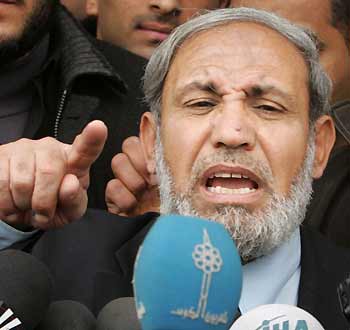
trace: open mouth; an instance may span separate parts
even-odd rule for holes
[[[207,190],[213,193],[222,194],[227,194],[231,195],[236,194],[246,194],[255,192],[259,187],[258,183],[247,176],[239,173],[232,173],[218,172],[211,175],[208,179],[206,185]]]
[[[262,180],[249,170],[239,167],[215,166],[207,171],[204,175],[205,191],[210,195],[217,195],[226,196],[229,200],[237,197],[240,198],[244,198],[245,196],[256,195],[256,191],[257,192],[261,190]]]

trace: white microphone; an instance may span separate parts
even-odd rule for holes
[[[236,320],[230,329],[231,330],[325,330],[318,320],[307,312],[297,307],[289,305],[279,304],[271,304],[267,305],[262,305],[246,313]]]

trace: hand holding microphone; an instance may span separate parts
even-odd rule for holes
[[[235,316],[240,296],[242,281],[242,275],[240,259],[231,237],[222,225],[207,220],[173,215],[171,216],[161,216],[151,229],[139,251],[134,270],[134,289],[137,313],[143,330],[162,329],[167,330],[194,329],[216,329],[225,330],[229,328]]]

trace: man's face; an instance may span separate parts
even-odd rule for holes
[[[98,37],[103,40],[107,41],[124,48],[143,57],[148,58],[151,56],[156,46],[167,37],[170,32],[177,26],[185,22],[201,9],[215,9],[226,4],[228,1],[216,0],[97,0],[98,30]]]
[[[334,141],[334,136],[328,136],[317,124],[316,137],[309,134],[309,112],[308,71],[303,59],[296,48],[279,34],[261,25],[250,23],[234,23],[199,34],[184,43],[178,52],[171,66],[163,88],[160,130],[161,152],[165,166],[158,166],[158,175],[162,184],[163,172],[169,172],[171,183],[171,194],[188,200],[198,216],[216,219],[222,209],[231,217],[237,216],[232,233],[245,222],[259,221],[262,209],[269,219],[270,209],[283,204],[288,209],[300,211],[298,218],[289,229],[294,230],[303,218],[308,197],[311,187],[311,176],[319,177],[322,173],[326,161],[321,156],[327,158],[329,151],[324,149],[324,141]],[[151,125],[142,124],[141,137],[151,160],[154,146],[149,148],[148,134]],[[301,187],[301,202],[294,203],[284,202],[287,197],[295,198],[292,187],[295,183]],[[327,116],[328,133],[334,134],[333,127]],[[250,245],[247,257],[251,257],[256,247]],[[233,236],[244,244],[247,238],[242,239],[242,230],[239,237]],[[242,211],[249,216],[241,217]],[[230,209],[239,211],[230,213]],[[306,157],[308,148],[310,156]],[[303,190],[303,184],[308,188]]]
[[[263,0],[231,0],[231,7],[251,7],[274,12],[294,22],[313,30],[322,42],[320,50],[321,62],[333,82],[334,88],[333,97],[333,101],[341,100],[346,98],[350,98],[350,56],[349,49],[350,45],[346,42],[343,35],[332,25],[331,4],[330,0]]]
[[[44,26],[48,23],[48,17],[53,1],[41,0],[7,0],[5,1],[0,1],[0,66],[6,62],[10,62],[21,56],[32,47],[45,30]]]
[[[208,164],[201,169],[195,191],[194,203],[198,210],[208,210],[216,204],[242,205],[252,211],[264,206],[272,191],[284,195],[288,194],[292,180],[301,167],[306,151],[309,127],[308,122],[309,99],[307,85],[307,69],[302,58],[293,46],[288,43],[276,32],[256,24],[237,23],[205,33],[188,42],[175,58],[166,80],[162,97],[161,139],[164,147],[164,155],[172,174],[176,189],[180,192],[186,191],[191,174],[198,161],[203,160]],[[236,162],[215,161],[215,156],[223,151],[228,155],[232,152],[241,154],[243,160]],[[243,176],[238,179],[219,178],[225,174]],[[217,186],[229,189],[228,193],[218,192]],[[261,167],[260,171],[254,167]]]

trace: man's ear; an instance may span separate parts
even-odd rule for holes
[[[98,15],[98,5],[97,1],[99,0],[86,0],[86,4],[85,9],[87,16],[93,16],[97,17]]]
[[[140,135],[141,145],[147,165],[147,169],[150,174],[156,174],[156,162],[155,155],[156,137],[157,127],[156,122],[154,116],[151,112],[145,112],[142,116],[140,126]]]
[[[230,7],[231,3],[231,0],[220,0],[219,8],[226,8]]]
[[[316,122],[315,129],[316,136],[315,137],[315,156],[313,168],[313,178],[317,179],[321,177],[325,168],[326,168],[331,151],[335,142],[335,137],[336,135],[335,130],[334,123],[331,117],[324,115],[319,118]]]

